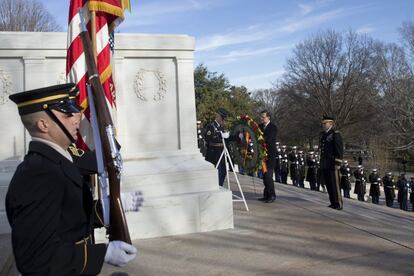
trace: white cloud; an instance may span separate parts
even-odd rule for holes
[[[197,40],[196,47],[197,51],[202,51],[211,50],[225,46],[257,41],[263,40],[273,33],[269,30],[264,30],[260,31],[258,26],[254,27],[250,26],[245,29],[239,30],[232,32],[221,34],[217,34],[209,36],[203,37]]]
[[[356,32],[356,33],[361,34],[366,34],[371,33],[376,30],[374,29],[376,28],[369,26],[371,25],[366,25],[364,26],[363,26],[357,29]]]
[[[145,4],[137,5],[137,8],[132,7],[132,12],[126,15],[127,18],[121,26],[124,29],[129,29],[140,26],[149,25],[154,25],[158,24],[162,21],[167,17],[174,16],[178,14],[193,11],[201,11],[222,4],[216,0],[207,0],[203,1],[193,0],[177,0],[173,1],[165,1],[153,2]]]
[[[265,24],[257,24],[248,26],[234,31],[206,36],[197,39],[197,51],[210,51],[221,47],[235,45],[244,43],[260,41],[272,38],[278,35],[289,34],[322,25],[338,18],[353,14],[358,11],[362,7],[353,7],[355,8],[341,9],[335,9],[312,15],[304,16],[293,16],[286,19]],[[311,11],[310,7],[306,10]]]
[[[284,72],[284,70],[278,70],[276,71],[266,72],[258,74],[253,75],[249,75],[237,77],[232,79],[233,82],[242,84],[248,82],[256,81],[259,80],[263,80],[264,82],[268,82],[272,81],[276,78],[282,76]]]
[[[271,54],[281,50],[291,48],[291,46],[278,46],[276,47],[272,47],[257,49],[251,49],[251,48],[239,50],[231,51],[224,55],[218,57],[221,59],[234,59],[238,58],[254,56],[258,56],[266,54]]]
[[[308,29],[317,25],[320,25],[324,23],[345,15],[347,14],[347,11],[342,9],[337,9],[333,10],[316,15],[302,18],[303,19],[292,19],[287,21],[286,25],[282,26],[279,31],[290,33],[292,33],[306,29]]]

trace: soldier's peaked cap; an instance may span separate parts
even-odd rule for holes
[[[15,103],[18,107],[19,114],[24,115],[48,109],[54,109],[61,112],[70,114],[74,113],[78,113],[82,111],[82,108],[76,103],[75,99],[78,93],[78,89],[74,83],[69,83],[67,84],[63,84],[45,87],[13,94],[9,96],[9,99]]]
[[[224,119],[229,116],[229,113],[226,109],[222,108],[218,108],[216,112]]]
[[[333,122],[335,120],[334,116],[327,115],[323,115],[322,122],[323,123],[329,122]]]

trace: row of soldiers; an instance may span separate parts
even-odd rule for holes
[[[396,182],[391,172],[387,172],[381,179],[377,169],[373,169],[367,178],[364,172],[364,168],[360,164],[353,173],[348,163],[345,159],[340,168],[340,187],[343,192],[344,197],[350,198],[351,186],[351,178],[354,177],[355,181],[354,193],[360,201],[365,201],[367,180],[370,184],[369,196],[372,197],[372,203],[379,204],[379,198],[381,194],[380,186],[383,186],[387,206],[392,207],[396,196],[395,189],[399,190],[397,199],[402,210],[408,210],[408,202],[412,203],[412,211],[414,211],[414,180],[413,176],[408,182],[404,174],[400,175]],[[319,154],[312,151],[305,155],[303,151],[298,150],[294,145],[289,153],[285,144],[281,146],[277,141],[276,145],[277,151],[276,157],[275,178],[276,182],[287,184],[287,178],[289,174],[293,185],[304,188],[304,184],[305,180],[309,182],[310,190],[320,191],[321,187],[325,192],[325,185],[321,183]]]

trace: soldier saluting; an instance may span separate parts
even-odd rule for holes
[[[322,120],[323,131],[320,134],[320,147],[321,154],[320,158],[321,176],[321,180],[325,185],[328,191],[330,203],[329,207],[339,210],[343,209],[343,203],[339,185],[339,177],[338,172],[340,164],[341,166],[343,155],[343,143],[342,138],[339,132],[333,129],[334,119],[332,116],[324,116]]]

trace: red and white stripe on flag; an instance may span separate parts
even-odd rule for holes
[[[96,12],[96,18],[95,22],[96,28],[96,40],[97,66],[101,82],[103,86],[109,109],[114,116],[116,108],[115,88],[112,76],[111,57],[111,52],[109,42],[109,34],[123,19],[123,9],[121,0],[71,0],[69,9],[68,44],[66,64],[66,70],[67,80],[77,84],[80,92],[77,101],[84,109],[84,115],[81,122],[79,132],[79,138],[77,142],[77,146],[83,149],[94,149],[92,131],[90,123],[90,112],[87,99],[87,94],[86,85],[88,77],[82,43],[81,39],[79,35],[81,31],[79,9],[82,9],[89,32],[91,34],[91,11]]]

